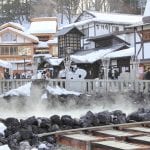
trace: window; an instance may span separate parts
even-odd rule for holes
[[[17,39],[17,35],[9,32],[7,32],[3,34],[2,37],[2,41],[5,42],[15,42]]]

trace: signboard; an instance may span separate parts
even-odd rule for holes
[[[27,56],[32,54],[32,50],[31,47],[21,46],[19,47],[18,48],[18,55],[27,55]]]
[[[150,40],[150,30],[143,30],[145,31],[140,31],[141,35],[142,33],[142,38],[144,42],[149,42]]]

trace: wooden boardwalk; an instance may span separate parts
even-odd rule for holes
[[[37,135],[41,138],[45,136],[55,135],[56,139],[57,139],[57,143],[63,145],[78,149],[79,150],[150,150],[150,121],[145,121],[147,122],[130,123],[126,124],[112,125],[93,127],[76,129],[60,131],[42,134]]]
[[[42,86],[49,86],[54,87],[58,86],[61,88],[65,88],[66,90],[80,92],[86,94],[92,94],[108,92],[124,92],[133,91],[137,93],[141,92],[144,93],[149,93],[150,91],[150,80],[106,80],[93,79],[75,80],[56,79],[43,80],[45,79],[34,80],[30,79],[14,79],[12,80],[0,80],[0,94],[3,94],[12,89],[14,89],[18,88],[18,87],[30,82],[37,82],[37,81],[44,85]]]

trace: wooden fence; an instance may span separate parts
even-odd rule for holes
[[[55,79],[51,79],[47,80],[41,80],[40,79],[41,84],[45,84],[45,86],[49,86],[54,87],[58,86],[62,88],[65,88],[66,90],[80,92],[86,94],[92,94],[108,92],[122,92],[135,91],[136,93],[143,92],[141,93],[146,93],[150,92],[150,81],[148,80],[108,80],[108,81],[96,79],[74,80]],[[6,93],[8,91],[12,89],[15,89],[21,86],[26,84],[26,83],[39,81],[40,80],[23,79],[14,79],[12,80],[0,80],[0,94]]]

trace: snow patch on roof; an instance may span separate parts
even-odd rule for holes
[[[31,24],[28,32],[32,34],[41,34],[46,33],[44,34],[52,33],[56,33],[57,27],[57,22],[55,21],[38,21],[36,22],[32,22]]]
[[[0,60],[0,67],[8,68],[12,68],[11,62],[10,64],[8,61]]]
[[[114,58],[127,57],[135,55],[134,54],[134,48],[132,47],[130,48],[121,50],[112,52],[104,56],[104,57],[109,58]]]
[[[51,57],[53,58],[49,58],[45,60],[53,66],[59,66],[62,62],[64,59],[62,58],[55,58]]]
[[[36,54],[32,56],[34,57],[32,58],[39,57],[44,57],[45,59],[50,58],[53,56],[50,54]]]
[[[32,62],[31,60],[15,60],[11,61],[7,61],[12,64],[16,63],[14,64],[19,63],[17,64],[21,63],[24,63],[24,61],[27,63]]]
[[[92,52],[81,56],[77,55],[72,55],[70,56],[72,61],[78,63],[93,63],[98,60],[102,59],[105,55],[113,51],[115,49],[109,48],[111,49],[104,49],[96,50]]]
[[[92,22],[110,23],[118,24],[122,24],[129,25],[134,24],[138,22],[142,21],[142,16],[140,15],[123,14],[119,14],[115,13],[117,14],[109,13],[111,14],[107,13],[104,13],[92,12],[93,15],[95,15],[95,18],[89,19],[83,21],[77,22],[64,26],[65,27],[75,26],[79,26]]]
[[[13,22],[9,22],[7,23],[6,23],[0,26],[0,29],[7,27],[14,27],[15,29],[15,27],[20,30],[24,31],[25,29],[21,24]]]
[[[58,44],[58,38],[56,36],[55,38],[47,41],[48,44]]]
[[[29,38],[35,42],[39,42],[38,38],[35,36],[22,31],[16,29],[11,27],[9,27],[5,28],[5,29],[0,31],[0,33],[4,32],[5,30],[9,30],[19,34],[28,38]]]
[[[46,42],[39,41],[38,45],[35,47],[40,48],[48,48],[48,43]]]

